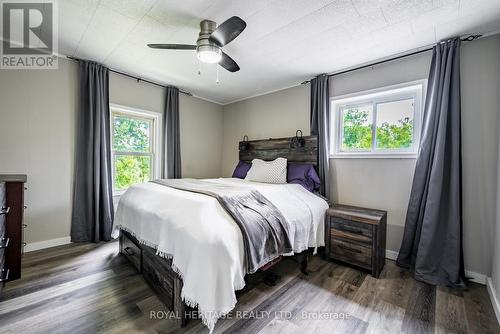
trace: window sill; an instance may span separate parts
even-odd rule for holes
[[[394,153],[396,154],[338,154],[330,155],[329,158],[332,159],[417,159],[418,155],[414,153],[408,154],[402,154],[398,153],[398,154]]]
[[[115,197],[119,197],[126,191],[124,190],[120,191],[113,192],[113,195],[111,196]]]

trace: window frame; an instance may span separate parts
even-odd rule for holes
[[[110,138],[111,156],[112,178],[112,184],[113,196],[120,196],[129,188],[117,190],[115,187],[115,157],[120,155],[135,156],[151,156],[151,167],[150,179],[161,178],[161,144],[162,138],[160,129],[161,129],[162,116],[160,113],[114,104],[110,104]],[[115,115],[144,120],[151,122],[151,129],[150,142],[151,152],[135,152],[115,151],[113,146],[114,140],[114,119]]]
[[[330,158],[406,158],[415,159],[418,155],[420,143],[421,129],[423,111],[427,81],[425,79],[395,85],[387,86],[375,89],[362,91],[350,94],[332,97],[330,100],[331,107],[330,116]],[[377,149],[376,127],[377,121],[377,105],[383,103],[401,101],[411,98],[414,98],[413,135],[413,144],[411,149]],[[372,105],[372,120],[371,124],[372,136],[372,145],[370,150],[350,151],[342,151],[343,133],[343,107],[353,106]]]

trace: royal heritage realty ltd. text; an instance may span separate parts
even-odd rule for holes
[[[300,312],[282,311],[238,311],[230,312],[226,314],[222,314],[214,312],[207,312],[203,313],[199,311],[186,311],[184,314],[184,318],[189,319],[201,319],[202,315],[222,319],[246,319],[250,320],[267,319],[272,318],[288,320],[345,320],[349,319],[350,315],[344,312],[328,312],[320,311],[316,312],[304,311]],[[180,319],[181,317],[178,313],[171,311],[150,311],[150,319]]]

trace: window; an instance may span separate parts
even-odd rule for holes
[[[111,126],[113,178],[113,193],[120,194],[130,186],[137,183],[146,182],[158,177],[159,169],[159,159],[157,146],[159,141],[156,137],[158,131],[159,115],[149,112],[111,105]]]
[[[425,80],[351,95],[332,99],[331,134],[332,132],[331,155],[336,157],[416,157],[418,150],[420,135],[421,112]]]

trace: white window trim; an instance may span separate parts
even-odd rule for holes
[[[340,159],[347,158],[367,159],[378,158],[411,159],[417,159],[420,144],[421,128],[427,83],[426,79],[413,81],[349,94],[332,97],[330,100],[331,105],[330,144],[330,158]],[[415,97],[415,103],[414,108],[415,112],[414,117],[414,141],[412,150],[378,150],[376,153],[373,146],[371,151],[349,152],[344,152],[340,150],[340,145],[342,138],[342,132],[340,112],[343,106],[351,104],[361,104],[374,101],[378,103],[386,101],[394,101],[394,97],[403,99],[411,96]],[[415,86],[421,86],[420,92],[416,94],[410,93]],[[384,93],[390,90],[396,91],[389,97],[384,97]],[[373,124],[376,124],[376,108],[373,111]],[[373,143],[377,142],[374,137]]]
[[[162,114],[156,112],[110,103],[110,137],[111,143],[110,143],[112,151],[111,154],[111,159],[113,160],[115,153],[113,149],[114,134],[113,127],[113,114],[121,114],[135,116],[143,118],[148,118],[153,120],[152,132],[152,153],[153,155],[152,178],[155,179],[161,178],[162,158],[162,141],[163,137],[161,132],[162,126]],[[115,190],[114,161],[111,160],[112,170],[112,178],[113,196],[119,196],[124,193],[127,189]]]

